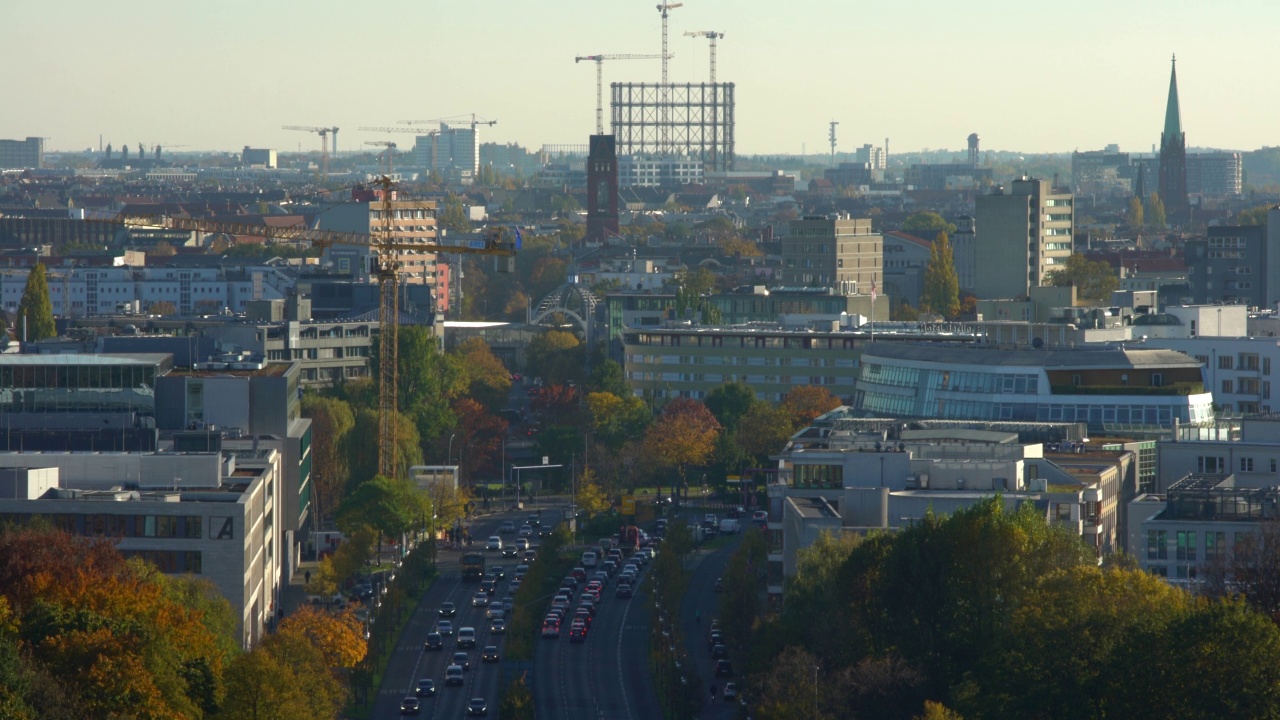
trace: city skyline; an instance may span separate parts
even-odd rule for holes
[[[9,7],[0,40],[14,57],[39,58],[0,78],[0,94],[10,111],[0,117],[0,138],[45,137],[49,151],[78,151],[104,144],[234,151],[246,145],[313,152],[319,138],[280,129],[284,124],[340,126],[339,149],[345,151],[388,136],[357,127],[471,113],[499,122],[481,133],[484,142],[584,144],[594,129],[595,73],[591,63],[573,63],[577,54],[659,52],[661,20],[652,3],[566,1],[555,6],[495,0],[484,13],[465,3],[421,8],[405,2],[384,3],[385,16],[327,0],[308,5],[306,12],[233,0],[206,7],[143,1],[104,6],[77,0]],[[1176,53],[1187,146],[1248,150],[1276,143],[1268,121],[1280,101],[1258,93],[1250,67],[1265,67],[1269,20],[1280,20],[1280,9],[1257,1],[1216,8],[1208,19],[1203,5],[1082,2],[1066,13],[1027,13],[1024,5],[994,1],[966,8],[927,0],[863,12],[809,2],[783,8],[758,0],[693,0],[670,12],[671,81],[707,81],[708,42],[683,33],[711,29],[726,34],[718,45],[718,81],[736,83],[738,154],[826,154],[827,121],[838,120],[839,151],[890,139],[890,150],[961,149],[969,132],[980,134],[984,148],[1036,153],[1099,149],[1114,142],[1127,152],[1148,152],[1160,141],[1171,54]],[[657,82],[658,61],[605,62],[604,82]]]

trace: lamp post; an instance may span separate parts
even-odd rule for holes
[[[449,446],[446,465],[452,465],[452,445],[454,440],[457,434],[455,433],[450,435]]]
[[[813,686],[814,694],[813,717],[818,717],[818,707],[819,703],[818,686],[818,675],[820,667],[816,665],[813,668],[814,677]]]

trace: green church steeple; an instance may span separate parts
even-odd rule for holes
[[[1176,54],[1173,59],[1168,96],[1164,129],[1165,142],[1175,141],[1181,137],[1182,131],[1180,116],[1180,108],[1178,95],[1176,69]]]

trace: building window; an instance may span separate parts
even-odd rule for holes
[[[1234,392],[1233,387],[1233,381],[1224,379],[1221,384],[1221,389],[1222,393],[1227,394],[1231,394]]]
[[[1167,531],[1163,530],[1148,530],[1148,542],[1147,557],[1149,560],[1162,559],[1167,559]]]
[[[1221,474],[1226,472],[1225,458],[1221,456],[1199,456],[1197,459],[1197,473],[1202,474]]]
[[[1182,561],[1192,561],[1196,560],[1196,536],[1198,534],[1194,531],[1177,531],[1176,536],[1176,559]]]
[[[1162,373],[1151,373],[1151,385],[1154,387],[1159,387],[1163,385],[1163,377]]]
[[[1243,472],[1252,472],[1254,468],[1253,458],[1249,457],[1241,457],[1239,460],[1239,470]]]
[[[1218,365],[1219,369],[1233,369],[1234,361],[1234,357],[1232,356],[1225,355],[1218,358],[1219,362]]]

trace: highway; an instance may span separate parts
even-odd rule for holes
[[[558,639],[539,640],[535,655],[534,695],[537,717],[570,720],[646,720],[662,716],[647,663],[649,616],[645,574],[643,570],[634,597],[630,599],[615,598],[616,579],[608,582],[586,642],[574,644],[569,641],[567,631]]]
[[[489,705],[488,717],[497,717],[502,663],[481,663],[480,650],[490,644],[504,648],[504,636],[490,636],[484,608],[471,606],[470,598],[479,590],[479,583],[461,581],[459,561],[461,551],[440,549],[437,558],[440,574],[417,607],[388,665],[370,717],[382,719],[400,717],[400,703],[402,699],[413,694],[418,678],[431,678],[437,686],[437,696],[421,698],[420,718],[464,718],[469,698],[484,697]],[[444,687],[444,672],[455,649],[456,636],[446,637],[444,651],[424,651],[425,636],[437,625],[439,607],[446,601],[454,602],[458,614],[450,619],[456,632],[459,627],[474,627],[477,632],[477,648],[468,651],[472,669],[466,673],[464,687]],[[520,519],[526,513],[511,512],[485,517],[472,525],[473,550],[481,550],[488,535],[495,535],[502,521]],[[506,568],[507,578],[499,583],[493,599],[498,600],[508,594],[512,570],[519,562],[514,558],[502,558],[494,552],[487,554],[487,566],[498,564]]]

